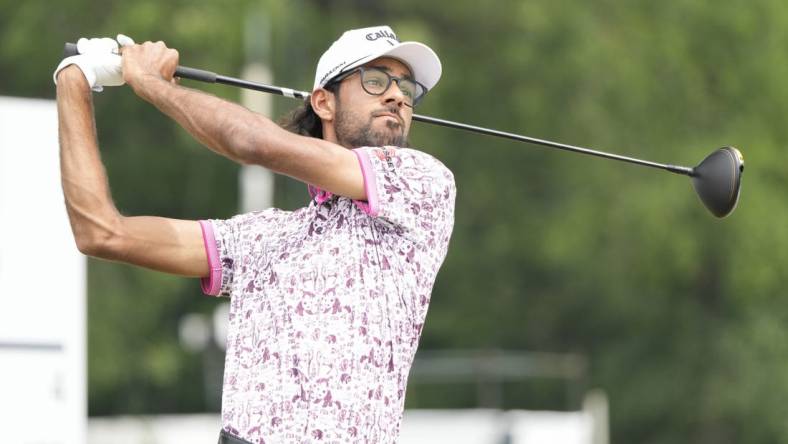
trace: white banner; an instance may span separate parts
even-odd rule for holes
[[[59,171],[56,105],[54,101],[0,97],[0,433],[2,442],[12,444],[81,444],[86,442],[87,411],[86,407],[85,260],[75,247],[63,202]]]

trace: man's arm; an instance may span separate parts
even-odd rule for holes
[[[186,276],[203,277],[209,274],[208,263],[203,244],[201,229],[198,222],[152,217],[124,217],[117,210],[112,200],[106,175],[98,149],[90,88],[83,74],[76,66],[71,65],[58,73],[57,92],[62,186],[67,210],[77,245],[80,251],[91,256],[133,264],[156,270]]]
[[[239,163],[260,165],[280,174],[284,174],[333,193],[359,200],[366,200],[363,176],[357,158],[353,152],[329,141],[297,135],[283,129],[269,119],[241,106],[202,92],[181,87],[171,80],[178,63],[178,53],[160,42],[154,43],[147,42],[142,45],[123,47],[123,74],[125,80],[139,96],[148,101],[176,121],[197,139],[214,151]]]

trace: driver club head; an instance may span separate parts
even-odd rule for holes
[[[729,215],[736,207],[739,198],[741,177],[744,169],[744,162],[741,153],[735,147],[723,147],[711,153],[693,169],[692,180],[694,188],[701,201],[712,214],[719,218],[723,218]]]

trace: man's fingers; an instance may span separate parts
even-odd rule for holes
[[[130,46],[135,44],[134,40],[130,37],[127,36],[123,34],[118,34],[116,39],[118,43],[119,43],[121,47]]]
[[[118,47],[118,43],[114,40],[110,38],[80,38],[77,43],[78,54],[103,53],[117,53]]]
[[[120,53],[122,54],[125,47],[134,46],[135,44],[134,40],[130,37],[127,36],[123,34],[118,34],[116,38],[116,39],[120,46]]]

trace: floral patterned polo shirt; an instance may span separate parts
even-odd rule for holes
[[[362,169],[368,202],[354,201],[310,187],[313,199],[307,207],[292,211],[273,209],[240,215],[227,220],[200,221],[212,274],[202,282],[205,293],[231,297],[222,401],[222,426],[225,431],[255,443],[395,443],[403,414],[407,381],[425,319],[435,278],[446,255],[454,219],[455,184],[452,173],[434,157],[411,148],[367,147],[354,150]]]

